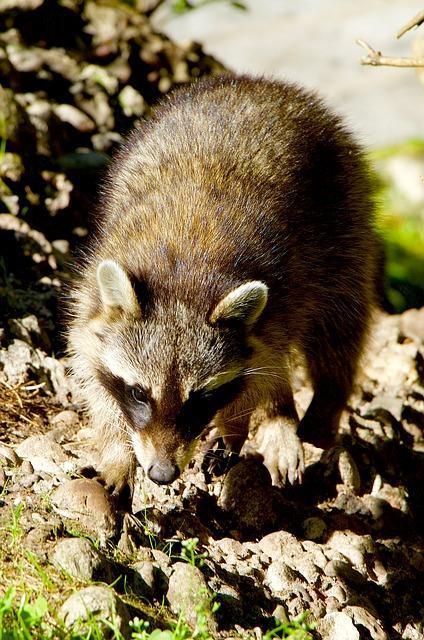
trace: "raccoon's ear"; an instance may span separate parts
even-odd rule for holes
[[[113,260],[104,260],[97,266],[97,281],[99,288],[100,295],[104,310],[109,314],[122,313],[127,315],[140,316],[140,306],[129,278],[126,272],[118,263]]]
[[[263,311],[266,305],[268,296],[268,288],[263,282],[257,281],[250,281],[241,285],[226,295],[217,305],[210,315],[210,323],[215,324],[219,321],[239,321],[247,325],[253,324],[259,317]]]

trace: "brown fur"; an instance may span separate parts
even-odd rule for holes
[[[244,78],[225,77],[202,82],[174,94],[145,125],[134,131],[111,166],[101,200],[97,234],[73,297],[69,340],[74,374],[81,386],[98,431],[102,455],[101,470],[109,484],[120,488],[131,478],[136,462],[134,452],[147,471],[152,460],[170,460],[182,468],[191,454],[193,442],[213,416],[225,436],[240,448],[254,413],[259,417],[264,432],[262,452],[275,484],[302,476],[302,449],[296,435],[298,421],[290,387],[290,353],[296,348],[304,352],[315,395],[297,431],[305,440],[326,445],[337,431],[340,414],[350,393],[369,321],[374,295],[377,243],[373,227],[369,181],[358,147],[340,122],[314,95],[289,84]],[[256,322],[246,323],[215,318],[217,307],[230,291],[251,280],[268,286],[268,302]],[[100,296],[96,270],[102,260],[115,260],[129,277],[139,306],[109,308]],[[207,380],[229,369],[239,388],[222,387],[229,397],[210,397],[201,391]],[[135,384],[148,391],[149,418],[140,418],[124,393]]]

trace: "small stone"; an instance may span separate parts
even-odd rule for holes
[[[305,538],[312,540],[317,540],[321,539],[327,527],[326,523],[320,518],[316,517],[310,517],[303,521],[302,526]]]
[[[33,466],[29,460],[24,460],[21,465],[20,470],[21,473],[24,474],[33,474],[34,470]]]
[[[0,491],[2,491],[6,485],[7,477],[4,470],[2,466],[0,466]]]
[[[68,256],[70,252],[70,245],[68,240],[62,239],[57,239],[52,241],[52,247],[55,251],[64,256]],[[53,418],[50,422],[53,423],[54,420],[63,413],[68,413],[68,411],[64,412],[61,412],[55,416]],[[77,416],[76,412],[71,411],[71,413]]]
[[[53,105],[53,112],[61,121],[69,124],[76,129],[83,132],[91,132],[95,127],[93,120],[84,113],[72,105],[67,104]]]
[[[294,570],[300,574],[311,584],[315,584],[322,572],[321,568],[314,563],[310,554],[305,550],[300,542],[292,535],[283,531],[279,531],[264,537],[259,543],[259,547],[269,555],[273,561],[277,561],[281,560]]]
[[[125,555],[130,558],[135,554],[136,550],[136,544],[134,540],[133,536],[129,530],[124,530],[121,535],[117,545],[117,548]]]
[[[220,618],[233,623],[242,618],[243,614],[243,605],[240,598],[240,594],[238,593],[237,589],[227,584],[221,584],[213,589],[216,594],[216,601],[219,605],[219,614]]]
[[[263,464],[253,459],[245,459],[234,466],[226,475],[218,504],[237,524],[237,528],[243,528],[253,531],[265,531],[275,525],[277,518],[277,507],[273,499],[271,477]]]
[[[34,470],[38,472],[46,472],[53,475],[63,473],[60,464],[68,460],[68,456],[60,445],[58,444],[48,435],[35,435],[27,438],[19,444],[16,450],[19,456],[25,460],[29,460],[32,465]]]
[[[87,539],[83,538],[68,538],[59,541],[50,556],[50,561],[58,570],[63,570],[75,578],[82,581],[87,581],[99,579],[104,576],[106,567],[106,562],[99,553]]]
[[[96,534],[102,543],[116,534],[118,528],[117,515],[113,501],[104,487],[94,480],[82,479],[78,479],[65,482],[55,490],[52,496],[52,506],[61,516],[78,521],[86,529]]]
[[[217,542],[217,547],[219,548],[223,555],[227,564],[231,564],[236,565],[240,560],[245,558],[247,554],[243,544],[240,542],[231,538],[223,538]]]
[[[155,562],[158,566],[165,574],[169,576],[171,572],[171,560],[169,556],[162,551],[158,549],[153,549],[152,554]]]
[[[39,478],[38,474],[31,473],[33,474],[28,474],[19,479],[19,485],[24,488],[28,488],[34,485],[37,481]]]
[[[156,582],[156,574],[158,570],[152,562],[148,560],[144,560],[133,564],[131,567],[134,572],[133,585],[134,592],[139,596],[145,598],[150,601],[152,598],[157,586]]]
[[[283,549],[287,549],[288,547],[295,548],[300,554],[303,550],[301,545],[298,541],[295,536],[285,531],[276,531],[265,536],[259,541],[258,545],[261,551],[267,555],[272,560],[277,560],[281,558]]]
[[[402,334],[409,337],[423,341],[424,341],[424,307],[420,309],[409,309],[403,313],[400,319],[400,327]]]
[[[274,610],[272,614],[274,618],[278,621],[282,623],[289,623],[289,619],[288,614],[286,609],[282,604],[278,604]]]
[[[128,611],[125,605],[116,595],[113,590],[105,586],[97,585],[87,587],[71,595],[63,604],[59,611],[59,617],[63,619],[65,625],[69,628],[79,620],[85,621],[90,620],[94,617],[96,618],[104,638],[110,639],[116,636],[107,623],[113,619],[114,624],[126,638],[129,631],[129,616]]]
[[[72,438],[78,430],[80,426],[79,417],[75,411],[69,410],[63,410],[58,413],[52,418],[50,420],[50,424],[52,428],[48,435],[52,439],[59,444],[65,440],[68,440]]]
[[[372,640],[387,640],[388,637],[375,617],[367,610],[358,606],[348,606],[343,610],[347,615],[351,616],[355,624],[366,629]]]
[[[364,552],[372,552],[374,548],[372,541],[370,542],[369,538],[364,539],[364,537],[352,532],[334,531],[328,540],[328,545],[333,549],[339,552],[349,560],[353,566],[359,567],[365,564]]]
[[[298,585],[304,583],[304,577],[290,567],[282,560],[276,560],[270,564],[266,572],[265,583],[274,595],[278,595],[278,594],[291,589],[294,585]]]
[[[302,546],[307,553],[309,557],[313,562],[315,566],[323,570],[327,562],[327,559],[323,552],[321,545],[318,544],[310,540],[305,539],[302,543]]]
[[[0,442],[0,458],[2,458],[2,464],[11,464],[12,466],[16,466],[19,464],[20,460],[15,450],[8,446]]]
[[[338,459],[338,467],[341,479],[344,485],[355,494],[359,492],[361,484],[361,480],[358,468],[351,454],[346,450],[344,449],[340,451]]]
[[[51,538],[53,533],[53,529],[50,525],[38,523],[36,527],[30,530],[26,536],[24,545],[25,549],[29,550],[36,555],[38,559],[44,562],[47,560],[47,553],[48,543]]]
[[[324,616],[317,624],[317,631],[320,633],[323,640],[360,640],[360,635],[349,616],[342,612],[332,612]]]
[[[408,623],[403,630],[402,636],[402,640],[422,640],[423,636],[423,629],[422,624],[421,626],[420,624],[421,628],[416,628],[413,624],[409,623]]]
[[[141,94],[132,87],[130,85],[126,85],[121,91],[118,96],[118,100],[125,115],[125,116],[129,117],[133,116],[140,117],[144,112],[146,107],[144,99]]]
[[[211,594],[206,582],[205,578],[200,570],[196,566],[181,562],[177,562],[173,567],[173,572],[170,577],[167,598],[170,604],[171,609],[177,614],[181,613],[186,619],[189,624],[196,625],[197,617],[196,607],[201,606],[203,610],[207,613],[207,622],[208,630],[212,633],[218,629],[211,610]]]
[[[329,596],[325,598],[325,607],[327,614],[335,612],[340,611],[343,607],[337,599],[333,596]]]
[[[347,596],[346,592],[340,585],[336,584],[326,591],[326,597],[330,598],[331,597],[336,599],[339,604],[345,604],[347,600]]]

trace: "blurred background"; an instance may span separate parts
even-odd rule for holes
[[[369,0],[365,3],[349,0],[144,0],[0,0],[0,297],[3,317],[10,320],[32,313],[51,336],[57,323],[57,296],[69,278],[69,266],[76,251],[83,251],[102,176],[112,153],[129,130],[142,118],[148,118],[156,102],[172,89],[208,75],[228,70],[291,79],[317,91],[345,118],[365,148],[374,176],[379,227],[387,245],[387,310],[395,311],[424,306],[424,69],[361,65],[360,59],[368,53],[354,41],[360,38],[390,57],[424,57],[424,25],[412,28],[398,40],[395,33],[424,7],[422,0]]]

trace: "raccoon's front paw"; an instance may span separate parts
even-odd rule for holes
[[[259,427],[255,438],[259,445],[256,450],[262,457],[265,465],[270,473],[273,485],[281,487],[285,485],[287,479],[291,484],[302,481],[304,470],[304,456],[302,444],[293,427],[285,424],[283,419],[279,418],[264,421]]]
[[[219,437],[210,442],[210,446],[208,448],[204,448],[205,453],[201,467],[204,473],[207,477],[214,476],[218,477],[228,472],[239,460],[239,456],[237,451],[233,451],[230,445],[225,443],[223,437]]]
[[[94,479],[104,486],[107,491],[122,505],[126,505],[130,504],[133,492],[133,479],[134,473],[127,467],[121,467],[112,465],[103,465],[98,469],[91,467],[86,467],[80,470],[81,475],[85,477]]]

